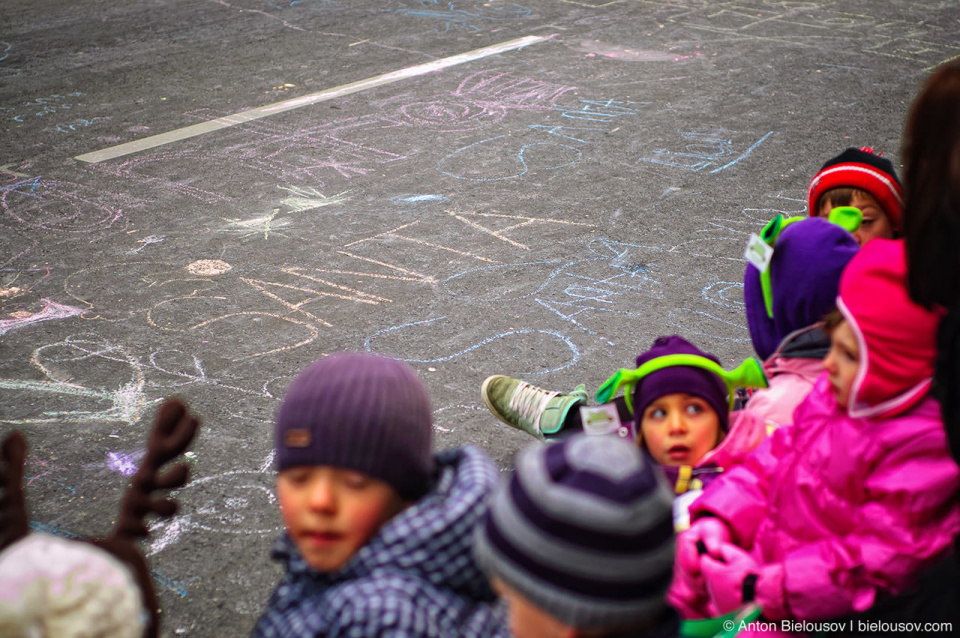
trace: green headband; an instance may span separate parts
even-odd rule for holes
[[[858,229],[862,221],[862,214],[859,209],[849,206],[841,206],[831,210],[828,221],[842,227],[852,233]],[[784,228],[793,223],[807,218],[803,217],[795,217],[785,218],[780,213],[763,228],[760,234],[761,239],[773,249],[777,239]],[[768,317],[773,319],[772,297],[771,268],[769,266],[760,273],[760,279],[765,308]]]
[[[735,387],[768,388],[768,382],[760,363],[755,358],[748,358],[734,370],[726,371],[717,363],[703,356],[688,354],[672,354],[655,358],[634,369],[620,369],[599,388],[595,399],[600,403],[607,403],[620,387],[624,387],[624,397],[629,411],[633,414],[632,396],[634,386],[643,378],[654,372],[670,367],[683,366],[702,368],[718,376],[726,386],[729,404],[732,410],[735,395],[734,391]]]

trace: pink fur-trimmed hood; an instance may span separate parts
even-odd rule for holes
[[[911,301],[907,292],[905,243],[901,240],[875,239],[867,244],[850,262],[841,279],[837,305],[853,331],[858,342],[860,366],[852,385],[847,412],[852,417],[887,417],[902,413],[920,401],[928,392],[931,384],[936,353],[936,332],[942,313],[925,309]]]

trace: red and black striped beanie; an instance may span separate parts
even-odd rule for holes
[[[811,181],[808,191],[808,207],[810,216],[817,216],[817,206],[820,198],[826,191],[836,188],[856,188],[870,193],[881,205],[896,230],[902,230],[903,189],[892,162],[874,153],[871,147],[848,148],[839,155],[827,161]]]

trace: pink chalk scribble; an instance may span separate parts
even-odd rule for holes
[[[82,315],[86,310],[55,302],[45,298],[41,300],[45,305],[43,309],[34,313],[24,310],[13,312],[0,320],[0,336],[14,329],[40,322]]]

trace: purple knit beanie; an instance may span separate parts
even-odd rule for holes
[[[433,470],[431,409],[428,395],[414,370],[400,361],[366,353],[346,352],[320,359],[303,370],[291,384],[281,404],[276,422],[275,437],[277,471],[304,465],[328,465],[357,471],[391,485],[404,499],[416,500],[429,490]]]
[[[760,271],[753,265],[748,263],[744,277],[744,293],[747,322],[754,349],[760,358],[766,361],[790,333],[821,321],[835,306],[841,274],[848,263],[859,250],[859,245],[853,236],[843,228],[824,219],[814,217],[791,223],[782,230],[777,238],[770,264],[773,319],[767,315],[760,281]]]
[[[655,371],[644,377],[635,385],[633,399],[635,431],[641,433],[641,423],[644,411],[652,402],[662,396],[675,393],[684,393],[699,397],[706,401],[718,415],[722,430],[727,431],[729,427],[729,411],[728,392],[725,384],[721,378],[706,369],[691,366],[675,365]],[[682,337],[674,335],[658,337],[649,350],[636,357],[636,364],[638,368],[648,361],[668,355],[683,354],[701,356],[720,365],[719,360],[713,355],[705,353]]]

